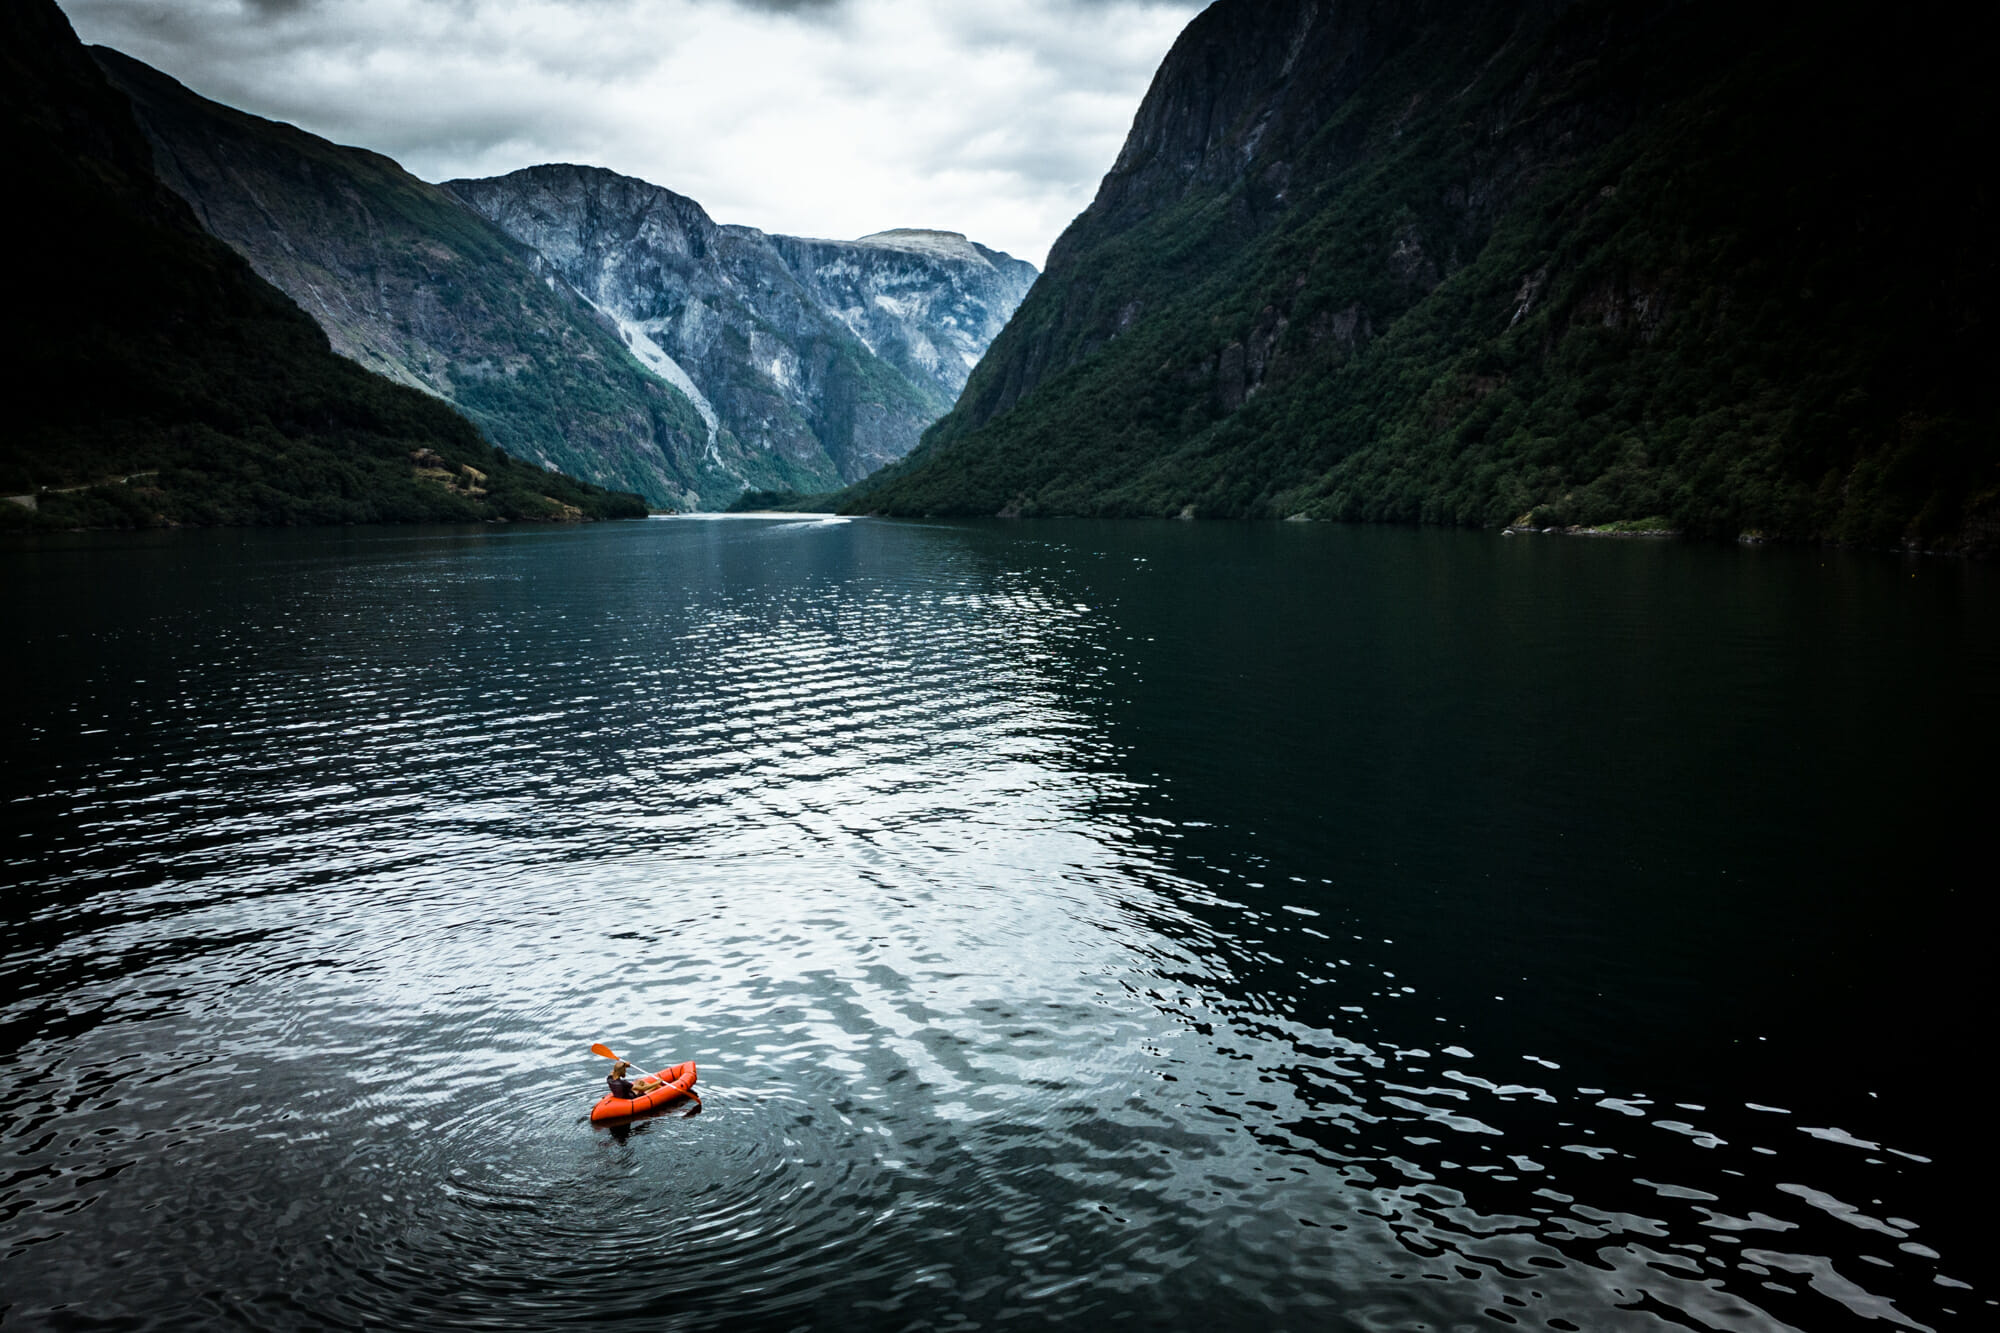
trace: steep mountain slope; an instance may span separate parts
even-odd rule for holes
[[[108,84],[51,0],[12,0],[0,15],[0,137],[31,258],[15,267],[7,307],[15,329],[4,371],[9,418],[0,445],[0,522],[6,527],[353,522],[644,515],[637,496],[617,496],[505,459],[450,407],[335,356],[315,323],[199,225],[184,202],[160,183],[128,101]]]
[[[1037,278],[1034,266],[969,240],[961,233],[918,229],[897,229],[847,241],[769,235],[767,239],[808,294],[874,351],[916,382],[934,384],[948,401],[956,401],[972,370]],[[760,234],[749,228],[726,228],[751,239]]]
[[[778,481],[757,459],[714,452],[692,403],[634,361],[609,322],[561,285],[552,286],[535,272],[534,257],[439,189],[410,175],[385,156],[348,147],[202,99],[164,74],[107,48],[92,52],[113,82],[133,99],[163,180],[191,204],[203,223],[317,319],[338,351],[375,371],[453,402],[513,455],[596,481],[638,491],[657,504],[679,507],[728,498],[750,477]]]
[[[1925,5],[1730,6],[1698,0],[1612,5],[1590,2],[1221,0],[1191,23],[1163,65],[1097,198],[1054,247],[1047,272],[918,452],[852,493],[849,508],[895,512],[1263,515],[1491,524],[1666,519],[1688,529],[1980,548],[2000,536],[2000,431],[1986,386],[1995,381],[1993,185],[1969,165],[1995,156],[1994,100],[1983,93],[1992,38]]]
[[[824,489],[859,478],[908,452],[924,428],[951,405],[973,365],[1035,279],[1034,267],[946,232],[895,231],[848,242],[770,236],[753,228],[717,225],[695,201],[657,186],[597,168],[547,164],[491,179],[450,181],[445,187],[541,255],[553,271],[617,320],[640,358],[695,393],[711,425],[775,456],[795,470],[794,490]]]

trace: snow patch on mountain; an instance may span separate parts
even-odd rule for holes
[[[714,407],[686,371],[654,338],[645,326],[612,310],[604,311],[614,321],[637,359],[684,395],[694,407],[706,425],[709,453],[713,456],[718,435],[719,419]]]

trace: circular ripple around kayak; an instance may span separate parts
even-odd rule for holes
[[[573,1087],[553,1089],[452,1125],[419,1171],[442,1170],[444,1182],[426,1227],[411,1227],[401,1240],[437,1253],[408,1255],[412,1272],[434,1271],[435,1262],[469,1254],[482,1256],[481,1267],[463,1274],[472,1308],[489,1310],[502,1323],[531,1316],[520,1304],[521,1275],[543,1267],[570,1302],[636,1285],[654,1293],[713,1288],[755,1293],[759,1307],[776,1308],[809,1297],[835,1267],[848,1268],[839,1243],[856,1231],[857,1195],[868,1195],[873,1158],[858,1151],[857,1135],[831,1121],[823,1109],[782,1093],[710,1089],[699,1104],[684,1102],[623,1123],[592,1124],[578,1110]]]

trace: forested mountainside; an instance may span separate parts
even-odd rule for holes
[[[2000,536],[2000,434],[1995,411],[1993,184],[1995,109],[1987,28],[1926,4],[1502,3],[1498,0],[1220,0],[1190,24],[1162,66],[1096,199],[1056,244],[1043,277],[919,451],[846,496],[848,510],[900,513],[1186,514],[1534,525],[1663,521],[1687,530],[1990,550]]]
[[[0,19],[0,135],[32,249],[13,280],[8,309],[16,328],[5,373],[10,419],[0,443],[0,522],[6,528],[542,519],[644,515],[644,503],[510,460],[449,406],[337,357],[315,322],[200,226],[184,201],[160,183],[127,98],[110,86],[52,0],[11,0]]]
[[[949,232],[902,229],[850,241],[797,238],[715,223],[697,202],[664,188],[599,168],[554,163],[487,179],[449,181],[445,187],[539,254],[551,270],[618,321],[639,357],[693,394],[712,430],[747,442],[789,471],[784,484],[799,491],[832,490],[903,456],[957,397],[972,367],[1035,281],[1034,267]]]

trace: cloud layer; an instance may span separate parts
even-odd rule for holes
[[[1118,150],[1153,71],[1198,5],[1187,0],[1009,0],[444,0],[60,0],[81,36],[145,60],[213,99],[391,155],[424,179],[497,174],[545,161],[591,162],[692,195],[718,219],[787,233],[847,237],[903,225],[954,229],[1039,264],[1060,229],[1087,203]]]

